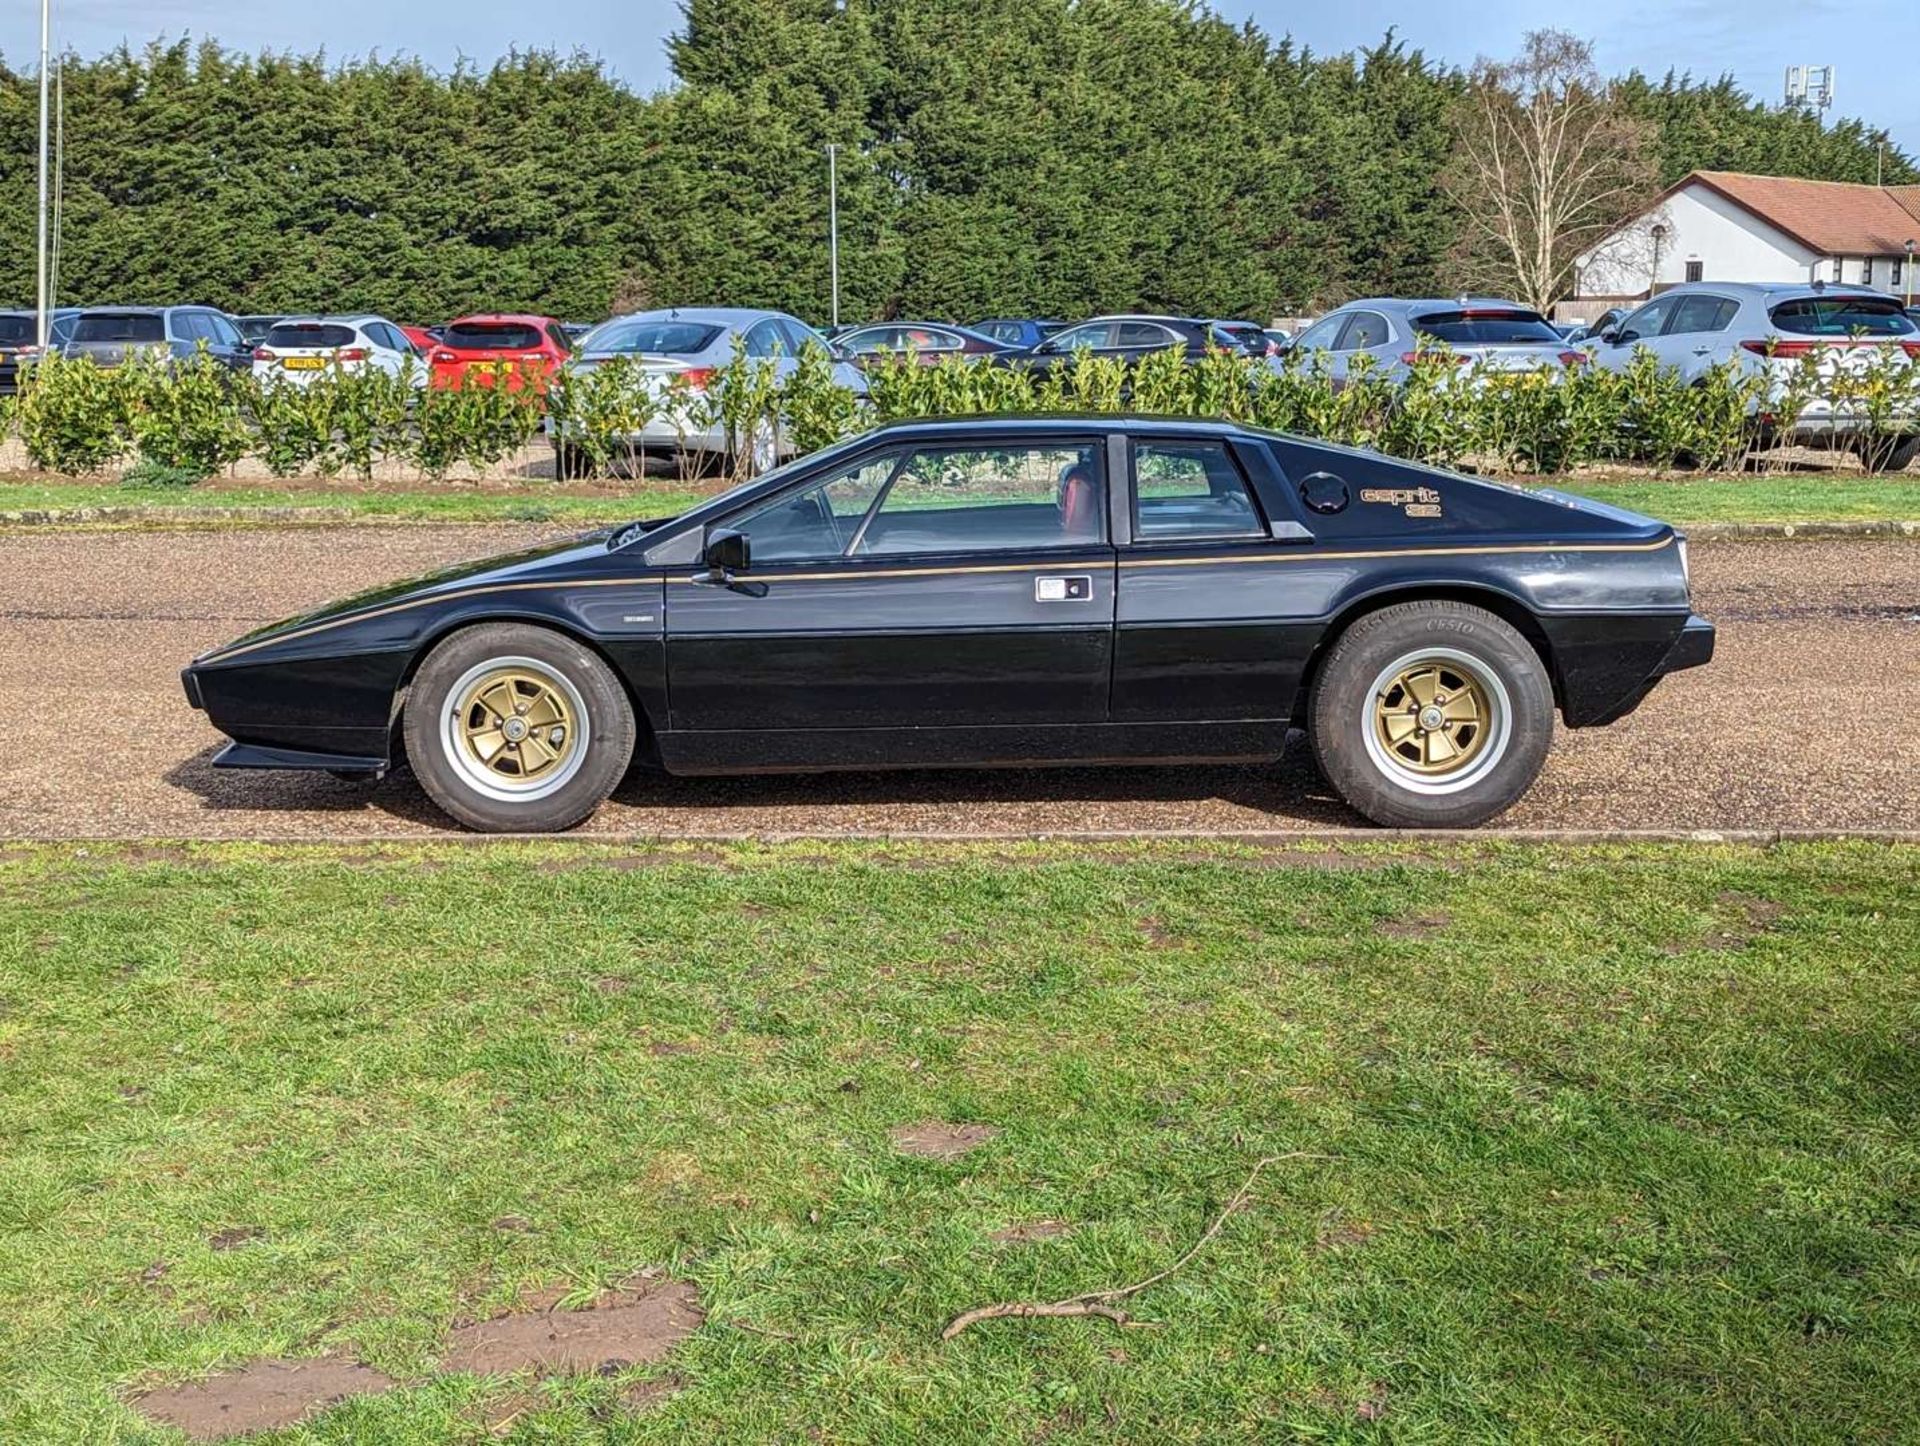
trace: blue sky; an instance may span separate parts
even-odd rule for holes
[[[1775,98],[1788,63],[1832,63],[1838,67],[1838,110],[1885,128],[1910,152],[1920,151],[1920,25],[1913,6],[1886,0],[1508,0],[1431,0],[1416,7],[1379,0],[1350,0],[1336,6],[1285,4],[1270,0],[1216,0],[1219,13],[1252,19],[1274,35],[1286,33],[1324,53],[1373,43],[1391,25],[1410,43],[1452,61],[1512,53],[1526,28],[1557,25],[1595,40],[1604,68],[1639,67],[1657,75],[1671,68],[1709,77],[1729,71],[1758,96]],[[306,0],[54,0],[57,41],[90,55],[126,39],[140,44],[158,33],[212,36],[237,49],[326,49],[332,56],[408,52],[443,67],[462,55],[487,62],[513,45],[587,50],[602,55],[625,80],[644,91],[668,83],[663,41],[680,20],[673,0]],[[37,6],[14,0],[0,14],[0,50],[14,67],[30,68],[37,45]]]

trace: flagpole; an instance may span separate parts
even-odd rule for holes
[[[48,251],[49,159],[49,128],[48,123],[50,44],[50,0],[41,0],[41,33],[40,48],[38,158],[37,341],[43,354],[49,339]]]

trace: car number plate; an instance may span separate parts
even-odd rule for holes
[[[317,357],[292,357],[283,359],[282,363],[283,367],[289,370],[318,370],[323,368],[325,364],[324,359]]]

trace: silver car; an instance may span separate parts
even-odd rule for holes
[[[1372,374],[1404,382],[1415,359],[1424,353],[1447,352],[1474,374],[1552,369],[1556,372],[1586,363],[1586,356],[1569,345],[1540,313],[1515,302],[1495,298],[1463,297],[1452,299],[1366,299],[1346,304],[1299,333],[1289,350],[1304,363],[1319,353],[1330,378],[1343,381],[1351,375],[1360,356],[1369,357]]]
[[[1860,374],[1879,361],[1907,368],[1920,359],[1920,330],[1896,298],[1863,287],[1800,283],[1780,284],[1695,282],[1675,286],[1629,314],[1589,344],[1599,366],[1623,371],[1641,351],[1649,352],[1691,384],[1719,365],[1732,364],[1745,374],[1768,377],[1776,399],[1809,356],[1823,381],[1836,379],[1846,372]],[[1814,397],[1795,418],[1775,425],[1768,440],[1846,442],[1877,468],[1903,469],[1920,451],[1920,433],[1910,430],[1920,419],[1908,413],[1896,419],[1904,429],[1898,438],[1872,436],[1869,423],[1825,397]]]
[[[791,376],[803,348],[814,343],[830,354],[834,350],[824,337],[793,316],[779,311],[731,308],[671,308],[618,317],[598,325],[580,339],[569,369],[587,375],[617,356],[632,358],[655,404],[654,418],[639,432],[615,439],[630,447],[705,454],[736,466],[741,459],[728,458],[729,443],[722,426],[691,414],[692,406],[676,404],[677,389],[670,385],[677,375],[688,390],[699,391],[732,360],[736,338],[743,338],[747,357],[771,359],[779,383]],[[752,439],[754,471],[764,470],[793,453],[787,437],[757,434]],[[867,389],[863,373],[843,361],[833,362],[833,381],[863,397]],[[556,460],[564,476],[570,469],[567,438],[555,435]]]

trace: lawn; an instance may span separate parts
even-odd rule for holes
[[[39,1443],[180,1441],[121,1404],[139,1389],[267,1356],[351,1356],[399,1381],[272,1438],[281,1443],[860,1441],[1838,1441],[1909,1436],[1920,1388],[1920,849],[1882,846],[1265,850],[1245,845],[798,845],[644,850],[566,842],[396,848],[10,846],[0,870],[0,1440]],[[537,1301],[576,1303],[647,1268],[697,1286],[708,1318],[664,1360],[536,1381],[438,1370],[454,1323]],[[1145,1279],[1197,1243],[1260,1158],[1295,1151],[1328,1158],[1279,1161],[1186,1266],[1124,1302],[1142,1329],[1091,1318],[988,1321],[943,1344],[953,1314],[998,1299],[1052,1299]],[[906,1154],[889,1132],[934,1121],[997,1131],[951,1161]]]
[[[575,496],[538,482],[366,488],[344,481],[336,487],[251,485],[220,479],[177,490],[149,490],[99,483],[0,479],[0,527],[7,526],[6,513],[29,513],[40,523],[50,513],[84,522],[86,509],[111,509],[110,522],[156,521],[243,525],[252,520],[281,526],[287,510],[311,513],[314,520],[482,522],[497,521],[577,521],[584,525],[673,513],[709,494],[669,481],[649,481],[627,490]],[[1665,479],[1594,474],[1537,480],[1680,524],[1839,521],[1907,521],[1920,519],[1920,476],[1880,477],[1800,473]]]

